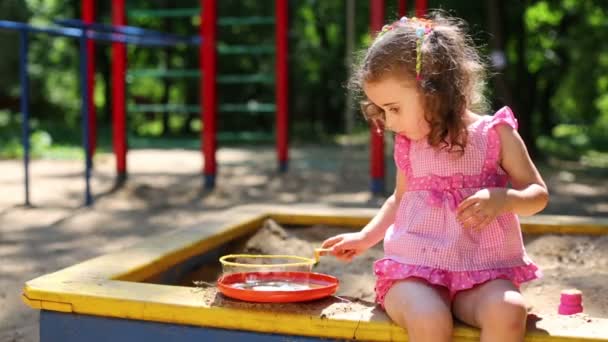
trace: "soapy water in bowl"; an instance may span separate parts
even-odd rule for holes
[[[232,287],[240,289],[248,289],[258,291],[298,291],[305,290],[322,287],[324,285],[313,283],[292,281],[280,280],[248,280],[245,282],[231,284]]]

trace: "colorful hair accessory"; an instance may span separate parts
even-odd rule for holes
[[[418,18],[416,17],[408,18],[404,16],[397,21],[389,25],[384,25],[382,29],[378,34],[378,37],[391,30],[396,27],[402,27],[410,23],[413,25],[417,25],[415,32],[417,38],[416,47],[416,79],[421,81],[422,57],[422,50],[421,52],[422,45],[427,34],[431,32],[433,28],[433,24],[432,21],[424,18]]]

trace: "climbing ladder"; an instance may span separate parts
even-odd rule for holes
[[[147,18],[186,18],[200,15],[200,8],[179,8],[177,9],[131,9],[127,12],[130,19]],[[200,78],[201,74],[200,69],[129,69],[127,75],[129,79],[148,77],[163,78]],[[244,84],[249,83],[275,85],[275,75],[266,73],[248,74],[229,74],[217,75],[216,80],[218,85],[229,84]],[[272,55],[276,52],[274,45],[219,45],[216,52],[221,56],[230,55]],[[182,104],[141,104],[129,106],[129,112],[161,112],[182,113],[198,113],[200,109],[198,104],[194,105]],[[235,103],[219,104],[219,112],[275,112],[276,108],[274,103],[258,103],[256,105]],[[253,25],[275,25],[274,17],[223,17],[218,20],[218,26]]]
[[[277,75],[273,73],[234,73],[218,74],[213,70],[215,77],[215,86],[219,88],[212,92],[201,92],[201,101],[205,101],[205,96],[213,96],[225,86],[234,85],[253,84],[263,86],[276,86]],[[126,78],[132,80],[140,78],[161,78],[200,79],[204,75],[203,66],[204,53],[201,47],[201,62],[198,69],[188,68],[160,68],[128,69]],[[151,104],[129,104],[127,111],[131,113],[155,113],[188,114],[199,113],[208,109],[210,105],[198,104],[172,103],[153,103]],[[138,20],[142,18],[181,19],[196,17],[200,16],[202,22],[204,18],[200,8],[142,9],[130,9],[126,12],[129,20]],[[222,113],[244,114],[255,115],[278,112],[275,103],[259,101],[249,98],[245,103],[239,102],[233,102],[221,103],[217,105],[217,112]],[[276,49],[274,45],[265,44],[251,45],[239,45],[215,44],[215,51],[220,58],[231,55],[262,56],[275,56]],[[265,16],[250,16],[246,17],[218,17],[216,27],[253,26],[261,26],[276,25],[275,17]],[[281,119],[277,113],[277,129],[281,129],[281,124],[283,132],[277,132],[279,163],[279,169],[283,171],[287,170],[286,125],[286,118]],[[202,112],[201,136],[208,134],[210,129],[215,131],[215,118],[206,117]],[[206,177],[206,185],[211,188],[214,184],[215,164],[208,169],[209,159],[206,155],[205,171]],[[277,88],[277,98],[284,95],[284,116],[286,116],[286,88],[282,95]],[[217,134],[218,139],[234,137],[234,132],[226,132],[226,134]],[[206,148],[203,142],[204,153],[215,153],[215,142],[213,141],[214,146]],[[204,32],[204,27],[200,27],[202,43],[209,41]],[[281,2],[286,6],[286,0],[277,1],[277,9],[286,12],[286,7],[280,9]],[[203,6],[211,4],[215,7],[215,1],[203,1]],[[204,9],[216,11],[216,8]],[[216,105],[212,99],[211,106]],[[202,88],[205,81],[200,82]],[[276,59],[278,69],[280,64]],[[286,77],[282,82],[286,84]],[[277,38],[280,36],[277,30]]]

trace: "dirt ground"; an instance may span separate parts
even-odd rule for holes
[[[92,185],[96,201],[93,207],[83,207],[83,161],[36,160],[31,163],[31,194],[32,208],[23,208],[23,169],[20,161],[0,161],[0,341],[38,341],[38,313],[21,303],[19,296],[25,281],[98,255],[122,249],[144,238],[163,232],[182,229],[204,220],[207,216],[235,205],[253,203],[318,203],[338,207],[377,207],[383,202],[383,197],[370,197],[368,190],[368,151],[363,147],[333,148],[308,147],[291,150],[290,171],[283,175],[276,174],[275,151],[269,147],[223,148],[218,153],[219,170],[216,190],[209,192],[202,191],[201,156],[196,151],[174,150],[138,150],[129,153],[129,179],[123,187],[114,189],[114,161],[110,154],[96,157]],[[608,179],[605,170],[583,170],[571,165],[558,167],[546,165],[540,168],[551,190],[551,202],[544,214],[608,216]],[[588,246],[597,246],[583,237],[572,245],[561,240],[554,242],[542,240],[530,241],[529,248],[533,250],[535,243],[558,253],[546,258],[573,258],[579,262],[595,262]],[[590,275],[555,266],[555,274],[572,271],[572,286],[585,282]],[[359,285],[360,296],[369,296],[373,290],[362,282],[350,282]],[[387,175],[388,189],[393,184],[394,170],[388,166]],[[540,283],[533,291],[544,291],[552,285]],[[548,301],[531,305],[536,308],[554,305]],[[363,273],[358,269],[351,269],[350,274]],[[599,269],[607,264],[595,264]],[[600,246],[607,246],[606,242],[600,242]]]

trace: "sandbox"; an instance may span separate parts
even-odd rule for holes
[[[360,229],[377,210],[294,206],[246,206],[231,209],[188,229],[147,239],[122,252],[105,255],[32,280],[25,284],[23,299],[29,306],[41,310],[40,341],[115,340],[167,340],[192,341],[204,338],[227,340],[311,341],[326,339],[351,339],[371,341],[407,340],[407,332],[394,324],[373,301],[373,280],[370,269],[364,265],[381,255],[381,249],[375,248],[351,265],[342,264],[330,257],[324,257],[313,271],[336,275],[341,280],[339,292],[334,296],[306,303],[272,304],[249,303],[227,298],[217,292],[213,285],[219,271],[218,257],[236,249],[260,247],[247,242],[260,235],[268,247],[273,236],[291,242],[277,244],[300,249],[286,252],[311,256],[306,250],[330,235],[345,229]],[[594,289],[601,289],[607,271],[600,254],[588,254],[608,244],[608,221],[599,219],[539,215],[522,221],[528,249],[533,259],[545,268],[545,279],[522,289],[531,304],[527,337],[528,341],[564,341],[571,340],[608,341],[608,318],[604,313],[606,296],[597,296]],[[552,303],[553,294],[565,285],[581,288],[584,294],[585,313],[572,316],[560,316],[555,313],[558,298]],[[473,341],[479,338],[479,330],[457,323],[454,334],[454,341]],[[280,227],[265,233],[260,228],[271,218]],[[535,258],[534,249],[547,252]],[[559,235],[568,235],[572,239],[562,239]]]

